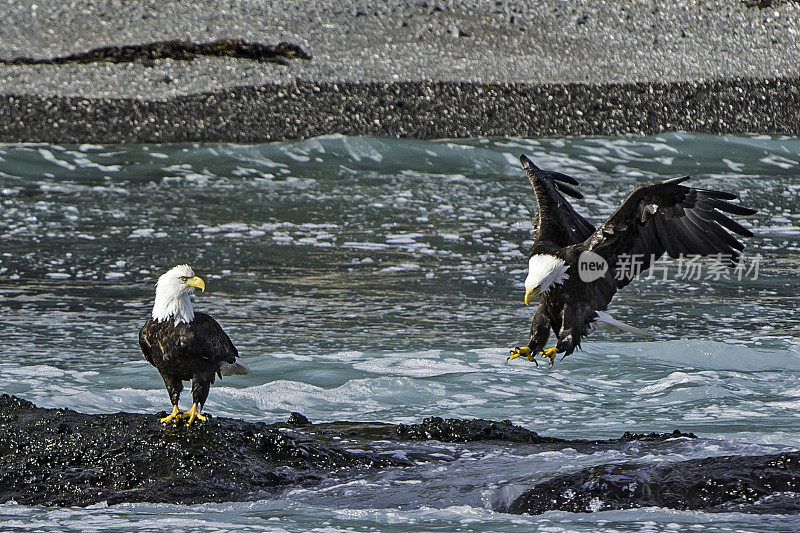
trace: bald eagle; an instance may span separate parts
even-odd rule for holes
[[[724,214],[753,215],[756,210],[724,201],[736,199],[736,195],[726,192],[693,188],[682,184],[688,176],[638,186],[599,228],[595,228],[573,208],[563,194],[579,199],[583,196],[571,186],[579,185],[576,179],[561,173],[541,170],[522,154],[521,161],[536,196],[538,213],[534,220],[534,243],[529,253],[524,303],[529,306],[538,296],[539,302],[532,321],[529,345],[512,349],[509,360],[522,356],[533,362],[540,352],[552,365],[557,354],[570,355],[597,324],[603,323],[635,332],[642,331],[618,321],[604,312],[617,290],[624,287],[665,253],[674,258],[687,254],[716,257],[729,266],[735,265],[744,246],[725,229],[742,236],[753,236],[750,231]],[[551,329],[557,337],[556,347],[545,349]],[[635,259],[638,268],[630,268]],[[598,267],[594,273],[591,265]]]
[[[203,312],[194,312],[190,298],[195,288],[205,291],[205,282],[197,276],[189,265],[178,265],[159,277],[156,287],[156,296],[151,316],[139,331],[139,343],[145,359],[157,369],[162,376],[172,404],[172,413],[160,420],[164,425],[188,417],[187,425],[191,425],[196,420],[206,421],[201,411],[216,375],[245,374],[250,370],[238,359],[238,351],[216,320]],[[184,381],[192,380],[192,392],[193,404],[189,412],[179,412],[178,404]]]

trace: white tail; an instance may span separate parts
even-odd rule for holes
[[[220,363],[220,372],[222,376],[239,375],[245,375],[250,373],[249,367],[241,359],[237,359],[233,364],[226,363],[224,362]]]
[[[652,338],[654,335],[647,331],[624,323],[614,318],[608,313],[601,311],[596,311],[597,317],[594,324],[600,323],[626,331],[636,335]]]

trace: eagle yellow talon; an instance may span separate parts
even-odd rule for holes
[[[194,403],[189,411],[181,414],[181,418],[188,418],[187,425],[189,426],[193,424],[195,420],[199,420],[203,422],[207,422],[207,417],[201,414],[198,409],[196,403]]]
[[[173,420],[182,418],[185,413],[181,413],[176,405],[174,405],[171,414],[165,417],[160,419],[160,422],[165,425],[167,425],[173,422]]]
[[[549,365],[553,366],[557,352],[557,348],[553,346],[553,348],[542,350],[542,357],[548,359]]]
[[[511,355],[506,359],[509,361],[519,357],[526,357],[530,362],[535,362],[535,360],[531,350],[527,345],[522,347],[517,347],[511,350]]]

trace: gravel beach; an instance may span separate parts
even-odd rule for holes
[[[607,2],[595,0],[497,1],[393,1],[368,3],[296,2],[118,2],[47,2],[24,0],[3,5],[0,15],[0,142],[67,142],[272,141],[328,134],[408,136],[420,138],[648,133],[676,130],[724,133],[797,133],[800,123],[800,3],[783,1],[767,8],[746,7],[740,0]],[[108,46],[142,45],[169,40],[205,42],[232,38],[272,46],[284,41],[301,47],[312,59],[293,58],[283,65],[232,57],[198,57],[192,60],[158,59],[142,61],[11,65],[16,58],[50,59]]]

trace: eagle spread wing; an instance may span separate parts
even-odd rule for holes
[[[523,167],[535,192],[538,206],[538,213],[532,221],[534,228],[534,239],[535,243],[550,242],[559,247],[563,247],[585,241],[595,230],[592,224],[575,211],[569,202],[561,193],[579,199],[584,198],[582,194],[574,189],[569,185],[579,185],[578,181],[574,178],[561,173],[542,170],[533,163],[523,154],[520,158]]]
[[[616,211],[582,244],[581,248],[598,254],[607,261],[609,268],[604,276],[592,282],[592,297],[572,305],[573,312],[582,316],[571,317],[586,328],[597,318],[595,311],[605,310],[616,291],[630,283],[636,275],[646,270],[665,253],[674,258],[684,255],[717,256],[731,266],[735,265],[744,246],[727,229],[741,236],[753,236],[750,231],[724,214],[751,215],[757,211],[746,207],[725,202],[737,198],[732,193],[693,188],[680,184],[690,178],[683,177],[640,186],[633,191]],[[635,260],[637,268],[630,268]]]
[[[665,253],[674,258],[684,255],[718,256],[725,259],[729,266],[735,265],[744,246],[724,228],[743,236],[753,236],[750,231],[724,214],[752,215],[756,210],[724,201],[736,199],[735,195],[725,192],[693,188],[680,184],[690,178],[682,177],[644,185],[635,189],[622,204],[585,242],[570,247],[574,254],[589,250],[606,260],[609,268],[603,276],[587,284],[592,288],[579,294],[568,294],[562,330],[559,336],[558,352],[565,351],[568,355],[588,332],[593,323],[607,307],[617,290],[625,286]],[[631,261],[635,258],[638,263],[638,269],[631,268]]]
[[[680,184],[690,178],[687,176],[639,186],[626,199],[621,205],[586,242],[587,248],[606,259],[617,280],[617,288],[623,287],[632,281],[634,273],[630,268],[627,272],[617,271],[622,256],[635,257],[642,260],[641,273],[665,253],[674,258],[684,255],[719,256],[732,266],[738,261],[739,253],[744,247],[728,230],[742,236],[752,236],[752,232],[724,214],[753,215],[756,210],[723,201],[737,199],[733,193],[693,188]]]

